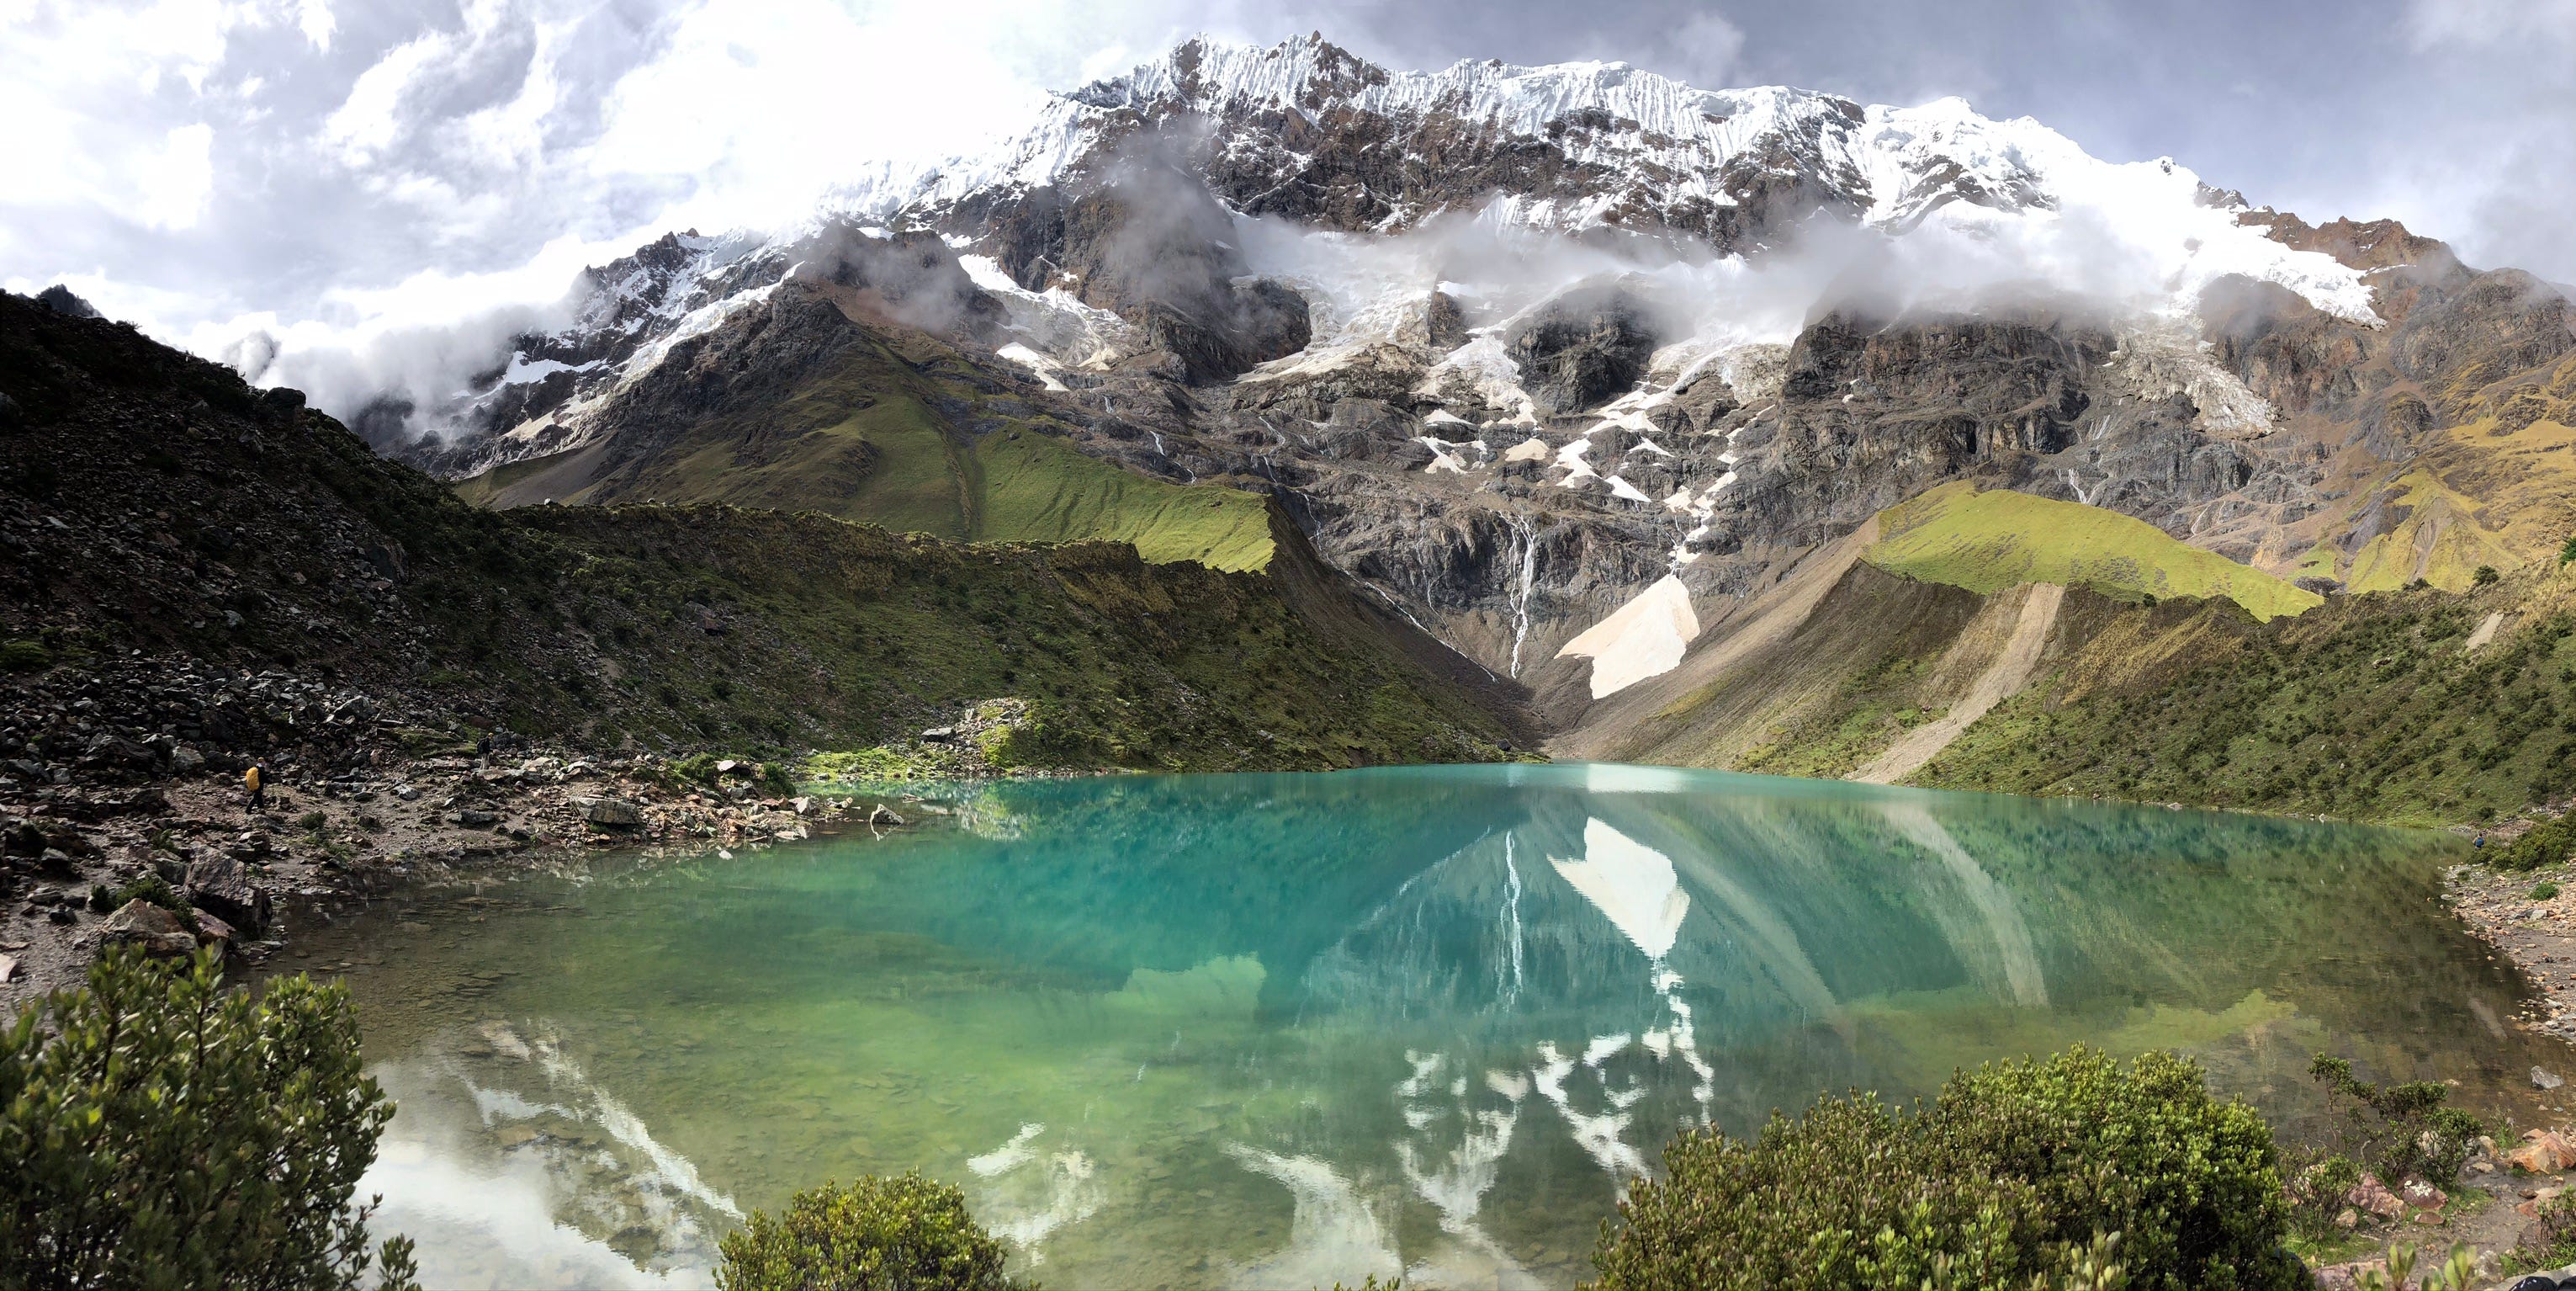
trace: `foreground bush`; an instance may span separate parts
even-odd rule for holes
[[[1893,1111],[1868,1095],[1822,1098],[1797,1121],[1778,1116],[1752,1141],[1709,1131],[1687,1131],[1667,1148],[1665,1180],[1638,1184],[1603,1231],[1598,1291],[1655,1291],[1680,1287],[1847,1291],[1851,1287],[2010,1288],[2161,1291],[2306,1287],[2309,1276],[2282,1246],[2286,1220],[2278,1162],[2269,1129],[2250,1108],[2210,1098],[2197,1064],[2167,1053],[2144,1054],[2127,1070],[2095,1051],[2080,1047],[2044,1061],[1992,1065],[1955,1076],[1926,1111]]]
[[[745,1228],[723,1238],[717,1281],[722,1291],[1036,1291],[1003,1275],[1003,1247],[971,1219],[960,1190],[910,1174],[895,1179],[864,1177],[846,1188],[834,1183],[795,1195],[780,1220],[755,1210]]]
[[[165,966],[120,949],[92,968],[86,986],[55,993],[0,1034],[0,1288],[93,1287],[339,1289],[359,1287],[374,1262],[384,1288],[411,1287],[410,1243],[396,1237],[370,1258],[365,1209],[349,1201],[393,1109],[361,1071],[355,1019],[343,988],[316,986],[303,976],[274,983],[259,997],[223,989],[213,954]]]

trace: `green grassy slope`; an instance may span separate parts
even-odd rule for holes
[[[2320,603],[2322,598],[2272,576],[2178,541],[2142,521],[2103,509],[2004,490],[1980,491],[1964,481],[1939,486],[1880,515],[1882,538],[1862,555],[1866,562],[1893,572],[1986,594],[2021,583],[2046,582],[2088,587],[2114,598],[2227,597],[2260,619],[2299,613]]]
[[[1038,718],[1014,758],[1039,764],[1181,770],[1338,766],[1493,758],[1506,729],[1386,651],[1359,648],[1309,621],[1271,576],[1144,561],[1127,544],[961,545],[803,514],[724,507],[553,508],[523,513],[528,535],[551,557],[550,602],[566,608],[584,642],[616,665],[588,702],[596,720],[625,720],[661,735],[761,742],[783,748],[864,748],[986,699],[1026,699]],[[549,663],[494,649],[473,682],[541,690]],[[540,726],[566,719],[529,704],[522,720]]]
[[[2576,582],[2553,565],[2526,571],[2464,596],[2433,589],[2338,597],[2309,614],[2256,625],[2225,604],[2203,602],[2118,611],[2067,650],[2029,690],[1998,707],[1913,778],[1919,784],[2031,794],[2092,794],[2427,824],[2485,819],[2564,796],[2576,787]],[[2473,652],[2465,647],[2481,623],[2495,612],[2506,615],[2492,641]]]
[[[824,334],[819,356],[764,349],[762,339],[712,338],[708,345],[736,345],[748,372],[731,372],[713,398],[658,371],[639,380],[609,443],[501,467],[458,483],[459,496],[482,505],[519,506],[547,499],[568,503],[719,503],[782,510],[808,510],[901,531],[976,542],[1065,542],[1096,539],[1132,543],[1149,562],[1191,561],[1230,571],[1261,569],[1273,552],[1264,501],[1255,495],[1214,484],[1180,485],[1135,473],[1081,452],[1063,436],[1068,429],[992,380],[956,349],[925,335],[853,322],[822,304],[786,302],[795,324]]]

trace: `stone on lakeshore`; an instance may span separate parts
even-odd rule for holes
[[[623,829],[640,827],[644,822],[640,808],[634,802],[606,796],[577,801],[584,811],[584,818],[588,823],[606,828]]]
[[[272,901],[267,889],[252,882],[243,862],[228,855],[204,857],[189,864],[185,877],[185,888],[190,904],[219,916],[228,924],[255,936],[265,933],[272,919]]]
[[[2407,1204],[2388,1188],[2373,1174],[2365,1172],[2346,1198],[2353,1206],[2384,1219],[2393,1219],[2404,1212]]]
[[[904,819],[885,805],[879,803],[869,814],[869,822],[872,826],[887,827],[900,827],[906,823]]]
[[[133,944],[154,955],[183,956],[193,952],[198,943],[195,935],[189,932],[176,915],[165,909],[138,898],[129,902],[110,916],[102,930],[102,944]]]
[[[229,955],[239,946],[239,938],[232,925],[211,913],[201,910],[196,915],[198,942],[202,945],[217,945],[221,953]]]
[[[2565,1083],[2563,1078],[2538,1066],[2533,1066],[2530,1071],[2530,1078],[2535,1088],[2542,1090],[2554,1090],[2559,1088]]]
[[[2554,1130],[2546,1131],[2526,1131],[2524,1146],[2507,1155],[2506,1163],[2532,1173],[2555,1173],[2576,1164],[2576,1146]]]

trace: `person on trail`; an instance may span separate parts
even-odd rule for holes
[[[249,808],[254,811],[265,810],[265,783],[264,768],[255,762],[244,772],[244,783],[247,791]]]

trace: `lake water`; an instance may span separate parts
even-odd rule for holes
[[[963,1186],[975,1211],[1049,1287],[1311,1287],[1403,1270],[1409,1287],[1568,1287],[1582,1277],[1603,1217],[1680,1126],[1746,1130],[1829,1089],[1926,1094],[1958,1066],[2089,1042],[2123,1054],[2169,1045],[2197,1054],[2219,1084],[2296,1127],[2319,1114],[2303,1068],[2318,1048],[2349,1055],[2376,1078],[2456,1077],[2473,1108],[2527,1107],[2527,1067],[2565,1052],[2507,1026],[2522,990],[2440,905],[2439,872],[2466,853],[2441,836],[2206,814],[1629,767],[1568,765],[1006,783],[955,792],[929,826],[681,864],[620,864],[384,903],[301,932],[296,966],[344,972],[360,1002],[373,1071],[401,1106],[366,1189],[388,1196],[376,1227],[417,1237],[430,1286],[704,1286],[721,1231],[821,1180],[916,1169]]]

